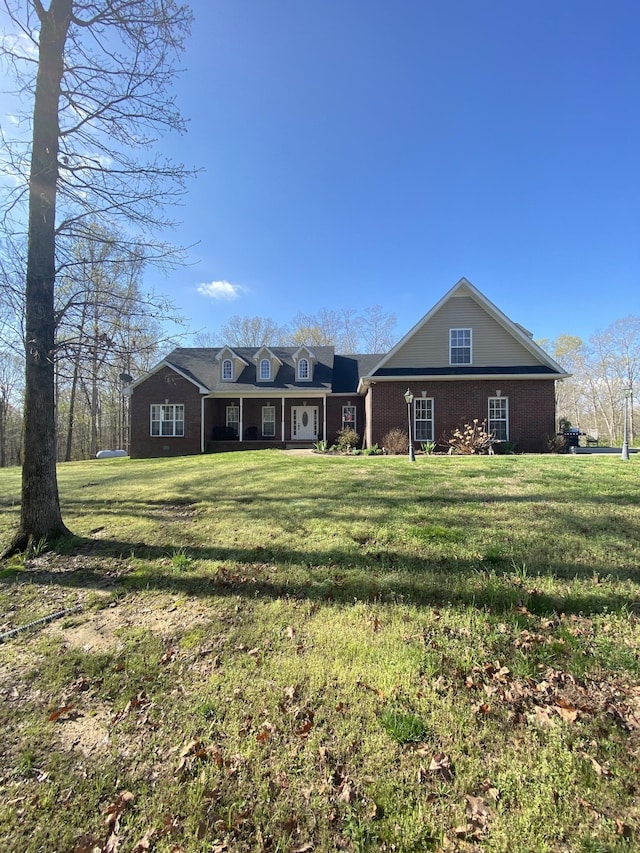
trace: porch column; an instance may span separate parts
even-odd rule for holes
[[[282,397],[281,402],[281,440],[284,444],[285,440],[285,397]]]
[[[239,402],[239,429],[238,427],[239,434],[238,439],[239,437],[239,442],[243,442],[243,399],[240,395]]]
[[[323,398],[323,433],[322,437],[325,442],[327,439],[327,399],[326,394]]]

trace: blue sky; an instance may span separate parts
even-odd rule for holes
[[[160,140],[160,151],[204,171],[189,187],[175,240],[200,244],[191,251],[194,263],[163,278],[150,271],[146,282],[169,295],[196,329],[218,329],[232,314],[268,316],[283,324],[296,313],[328,308],[364,308],[378,303],[395,315],[400,338],[463,275],[509,316],[539,338],[571,333],[585,338],[618,318],[637,313],[640,260],[638,197],[640,170],[640,4],[635,0],[439,0],[194,0],[195,23],[176,90],[181,111],[191,121],[188,136]]]

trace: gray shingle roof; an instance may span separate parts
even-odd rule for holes
[[[219,348],[179,348],[174,350],[164,360],[174,366],[208,388],[210,392],[221,391],[248,391],[262,389],[310,389],[331,391],[334,378],[334,364],[335,356],[333,347],[313,347],[308,349],[316,359],[312,379],[308,381],[297,381],[293,355],[301,348],[297,347],[269,347],[270,351],[283,362],[272,381],[258,381],[257,376],[257,366],[254,360],[256,354],[263,347],[232,347],[233,352],[247,362],[236,382],[222,381],[220,363],[216,358],[225,347]]]

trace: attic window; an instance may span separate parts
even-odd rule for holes
[[[470,365],[472,362],[472,329],[450,329],[450,365]]]
[[[233,367],[231,359],[225,359],[222,363],[222,381],[233,381]]]
[[[309,361],[307,358],[301,358],[298,363],[298,380],[307,380],[310,378]]]
[[[271,365],[269,359],[265,358],[260,360],[259,367],[259,378],[261,381],[270,380],[271,376]]]

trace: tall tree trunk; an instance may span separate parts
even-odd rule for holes
[[[0,468],[6,467],[7,463],[7,433],[8,411],[8,401],[4,396],[0,396]]]
[[[29,196],[28,244],[25,303],[26,357],[24,413],[24,456],[22,474],[22,498],[20,526],[7,552],[26,549],[34,542],[49,541],[68,533],[61,516],[56,471],[56,441],[54,387],[55,314],[54,309],[55,261],[55,210],[58,174],[59,126],[58,113],[64,49],[72,8],[72,0],[52,0],[49,11],[36,4],[40,19],[39,58],[33,117],[33,136]]]
[[[71,461],[72,453],[74,428],[75,402],[78,379],[79,367],[79,355],[77,355],[74,364],[74,369],[69,400],[69,408],[66,439],[65,462]]]

